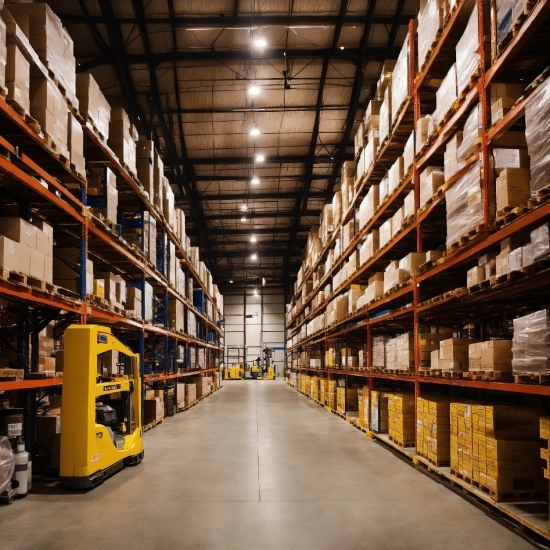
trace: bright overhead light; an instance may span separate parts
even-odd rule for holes
[[[241,210],[243,211],[247,211],[247,207],[248,208],[246,204],[242,204],[241,206]]]
[[[255,158],[256,162],[261,163],[265,161],[265,156],[262,154],[257,154]]]
[[[245,215],[244,214],[241,218],[241,222],[247,222],[247,219]]]
[[[255,85],[251,86],[248,91],[250,95],[255,96],[260,94],[261,92],[261,90],[259,86]]]
[[[255,243],[257,242],[257,238],[255,236],[251,236],[250,241],[251,243]]]
[[[251,259],[253,260],[257,260],[257,253],[256,255],[255,253],[251,255]]]
[[[343,46],[341,46],[340,49],[343,50],[346,48]]]
[[[250,135],[255,137],[260,135],[260,130],[256,127],[255,127],[250,130]]]
[[[233,284],[233,280],[228,281],[231,283],[229,284]]]
[[[265,48],[267,45],[267,41],[262,37],[257,37],[254,41],[254,43],[255,47],[260,48]]]
[[[253,176],[253,178],[251,180],[251,184],[258,185],[260,182],[259,178],[257,176]]]
[[[254,296],[258,296],[258,292],[257,289],[254,289]]]

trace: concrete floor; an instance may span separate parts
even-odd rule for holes
[[[1,550],[124,549],[263,550],[385,550],[454,550],[524,550],[532,547],[469,503],[416,470],[339,418],[328,413],[281,381],[228,381],[223,389],[188,411],[166,422],[145,435],[146,457],[140,466],[122,471],[89,493],[73,494],[62,492],[54,486],[0,509],[0,546]]]

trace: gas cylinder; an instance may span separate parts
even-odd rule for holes
[[[28,477],[29,457],[29,453],[25,451],[25,445],[23,441],[18,441],[17,446],[17,453],[14,454],[15,470],[12,479],[19,481],[19,486],[17,490],[17,497],[21,498],[27,495],[28,489]]]

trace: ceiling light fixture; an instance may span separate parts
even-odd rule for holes
[[[257,37],[254,41],[254,46],[257,48],[261,49],[266,47],[267,45],[267,41],[262,37]]]
[[[343,46],[341,46],[340,49],[343,50],[346,48]]]
[[[257,289],[254,289],[254,296],[258,297],[256,296],[258,296],[258,292]]]
[[[265,156],[262,154],[257,154],[255,158],[256,162],[259,163],[263,163],[265,160]]]
[[[251,255],[251,259],[255,261],[256,259],[257,261],[257,253],[256,255],[255,253]]]
[[[259,178],[258,178],[255,174],[251,180],[251,184],[258,185],[260,182]]]
[[[248,90],[250,95],[255,96],[260,94],[261,90],[258,85],[254,85]]]
[[[255,127],[250,130],[250,135],[254,137],[259,136],[261,132],[260,131],[257,127]]]
[[[241,218],[241,222],[245,223],[246,221],[247,223],[247,219],[245,215],[244,214]]]
[[[232,279],[229,281],[231,285],[232,283],[233,285],[233,280]]]
[[[247,211],[247,207],[248,208],[246,204],[242,204],[241,206],[241,210],[244,212]]]
[[[257,238],[255,236],[251,236],[250,241],[251,243],[255,243],[257,242]]]

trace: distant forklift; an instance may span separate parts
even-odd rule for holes
[[[275,367],[271,364],[273,351],[272,349],[266,347],[263,351],[264,358],[263,360],[259,357],[255,360],[255,364],[251,367],[250,374],[251,379],[262,380],[274,380],[276,376]]]

